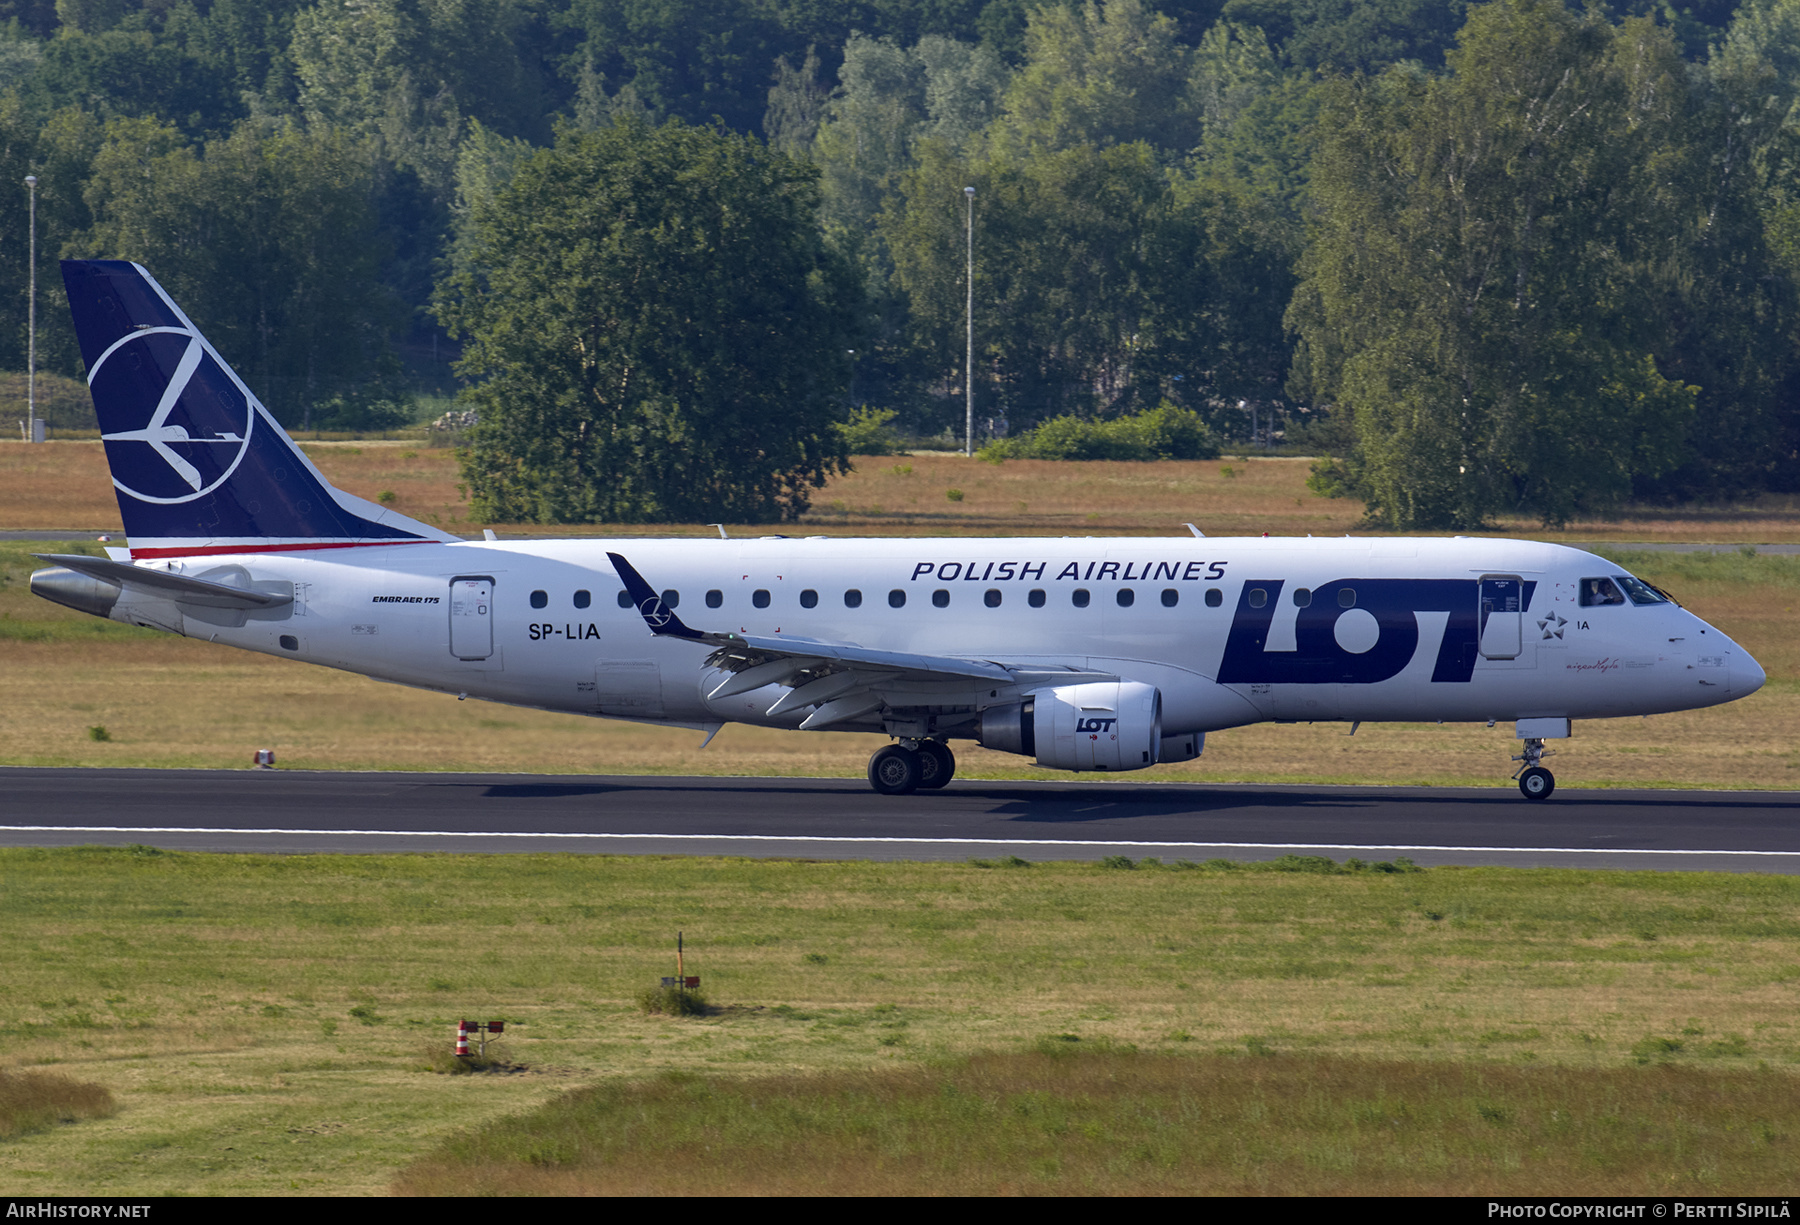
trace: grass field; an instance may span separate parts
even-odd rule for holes
[[[1304,487],[1311,461],[1303,458],[1235,458],[1207,461],[1061,463],[1021,460],[995,465],[950,454],[857,458],[854,469],[818,493],[801,529],[841,535],[1181,535],[1190,521],[1209,535],[1336,535],[1360,530],[1361,504],[1318,497]],[[491,526],[509,535],[713,535],[710,525],[504,525],[470,520],[453,450],[409,442],[303,443],[328,480],[370,501],[392,493],[388,504],[416,518],[467,536]],[[0,528],[119,531],[121,522],[99,442],[65,441],[36,446],[0,442]],[[1800,541],[1800,498],[1770,496],[1740,505],[1695,509],[1630,508],[1629,513],[1580,520],[1557,532],[1525,519],[1495,521],[1491,534],[1563,541],[1688,541],[1768,543]],[[727,525],[734,535],[757,535],[781,528],[759,523]]]
[[[0,920],[8,934],[3,1062],[102,1085],[117,1101],[116,1115],[25,1136],[0,1148],[0,1194],[381,1193],[408,1167],[458,1135],[519,1133],[501,1120],[589,1083],[633,1084],[671,1072],[731,1080],[888,1072],[929,1079],[969,1058],[1094,1050],[1196,1060],[1192,1075],[1227,1082],[1213,1128],[1238,1129],[1230,1112],[1323,1093],[1408,1113],[1403,1149],[1494,1153],[1490,1183],[1471,1170],[1465,1191],[1621,1189],[1569,1156],[1681,1142],[1675,1159],[1620,1163],[1625,1172],[1661,1163],[1673,1189],[1748,1194],[1793,1171],[1800,1032],[1791,1004],[1800,973],[1800,880],[1756,875],[1442,869],[1391,873],[1148,865],[836,863],[584,856],[229,856],[90,849],[0,852]],[[1265,1132],[1236,1167],[1247,1189],[1281,1189],[1295,1168],[1324,1181],[1392,1161],[1396,1137],[1328,1115]],[[506,1020],[511,1075],[445,1076],[427,1070],[461,1018]],[[672,969],[675,931],[716,1010],[702,1018],[646,1017],[633,997]],[[1073,1191],[1098,1150],[1132,1166],[1133,1137],[1078,1114],[1061,1139]],[[1558,1132],[1553,1089],[1587,1083],[1600,1093]],[[1413,1143],[1458,1110],[1484,1103],[1497,1117],[1463,1118],[1433,1147]],[[1405,1081],[1461,1085],[1428,1109]],[[1423,1161],[1410,1190],[1441,1189],[1444,1168]],[[1007,1077],[1014,1092],[1037,1093],[1029,1058]],[[1686,1097],[1735,1100],[1737,1106],[1670,1110]]]
[[[1146,1055],[1133,1051],[1088,1052],[1060,1035],[1039,1041],[1037,1051],[880,1069],[747,1079],[677,1073],[573,1092],[527,1117],[459,1136],[402,1173],[395,1190],[412,1195],[658,1195],[674,1181],[686,1195],[1569,1195],[1783,1194],[1790,1184],[1800,1104],[1789,1076],[1677,1069],[1571,1069],[1479,1063],[1365,1061],[1340,1057]]]
[[[1336,873],[1173,866],[875,864],[592,857],[204,856],[138,850],[0,851],[0,917],[8,936],[0,1069],[46,1069],[109,1093],[118,1113],[40,1129],[0,1147],[0,1194],[338,1194],[481,1189],[470,1160],[505,1190],[669,1190],[642,1171],[699,1165],[693,1147],[604,1150],[625,1181],[592,1181],[594,1109],[694,1119],[693,1099],[829,1102],[823,1113],[784,1108],[785,1132],[734,1132],[721,1190],[1366,1191],[1742,1193],[1782,1189],[1796,1162],[1800,881],[1765,876],[1453,870]],[[29,596],[32,544],[0,543],[0,761],[16,764],[235,766],[269,746],[287,767],[855,775],[878,738],[729,728],[702,754],[698,734],[469,703],[98,621]],[[1354,531],[1357,507],[1310,497],[1302,461],[1049,465],[920,456],[869,460],[822,494],[808,529],[840,533],[1163,533],[1191,520],[1212,534]],[[1752,699],[1693,714],[1583,723],[1556,763],[1560,784],[1792,788],[1800,779],[1800,559],[1736,554],[1619,557],[1749,647],[1771,678]],[[1507,783],[1510,728],[1324,725],[1248,728],[1211,736],[1203,759],[1133,779]],[[0,446],[0,527],[116,529],[118,519],[97,445]],[[352,491],[471,535],[448,452],[365,444],[311,447],[326,474]],[[1800,538],[1795,508],[1775,502],[1711,513],[1574,525],[1564,539],[1781,541]],[[670,965],[678,929],[717,1009],[702,1018],[647,1017],[631,1001]],[[858,1096],[936,1136],[985,1135],[1013,1148],[921,1146],[890,1127],[836,1150],[817,1138]],[[508,1019],[506,1075],[434,1075],[458,1017]],[[1033,776],[1017,759],[958,747],[965,777]],[[1162,1104],[1122,1119],[1114,1086],[1165,1081]],[[803,1184],[756,1181],[799,1151],[824,1159]],[[1231,1179],[1200,1186],[1168,1172],[1223,1168]],[[524,1147],[484,1150],[478,1140],[519,1135]],[[564,1091],[598,1082],[605,1093],[564,1103]]]

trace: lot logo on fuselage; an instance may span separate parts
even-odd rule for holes
[[[1240,594],[1217,679],[1222,684],[1375,684],[1395,677],[1411,663],[1420,645],[1419,613],[1447,613],[1431,676],[1432,682],[1468,682],[1473,674],[1480,638],[1479,582],[1475,580],[1389,579],[1342,579],[1311,588],[1309,603],[1296,609],[1283,607],[1284,579],[1246,580]],[[1267,647],[1278,611],[1294,616],[1294,650],[1271,650]],[[1536,582],[1524,583],[1523,605],[1528,608]]]
[[[196,335],[184,328],[146,327],[119,340],[96,362],[89,379],[116,488],[144,502],[171,504],[188,502],[211,493],[228,479],[248,449],[255,408]]]

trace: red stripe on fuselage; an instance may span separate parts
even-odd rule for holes
[[[181,547],[165,548],[130,548],[133,560],[141,559],[280,552],[368,547],[381,547],[425,543],[447,543],[420,538],[406,539],[344,542],[296,542],[279,544],[211,546],[196,548]]]

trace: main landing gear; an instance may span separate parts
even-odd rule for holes
[[[947,745],[937,741],[908,740],[889,745],[875,752],[869,761],[868,776],[872,787],[879,793],[889,795],[903,795],[921,789],[937,789],[946,786],[955,773],[955,757]]]
[[[1523,763],[1514,776],[1524,797],[1533,801],[1541,801],[1549,798],[1554,791],[1555,781],[1552,772],[1539,764],[1543,757],[1553,755],[1554,751],[1545,751],[1543,739],[1537,738],[1528,738],[1523,741],[1523,753],[1511,759]]]

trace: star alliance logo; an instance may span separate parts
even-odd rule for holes
[[[1562,639],[1564,635],[1564,627],[1568,622],[1558,614],[1553,611],[1547,619],[1540,620],[1536,623],[1542,634],[1542,639]]]

